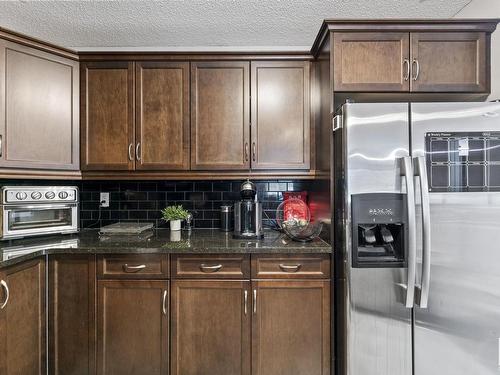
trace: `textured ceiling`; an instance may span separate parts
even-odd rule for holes
[[[80,50],[115,49],[134,50],[161,49],[165,50],[236,49],[290,49],[305,50],[310,48],[324,18],[451,18],[471,0],[259,0],[203,0],[127,1],[0,1],[0,26],[64,46]]]

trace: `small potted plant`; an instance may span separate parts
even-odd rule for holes
[[[176,205],[178,206],[172,205],[174,206],[169,206],[165,208],[161,211],[163,219],[170,222],[170,229],[173,231],[177,231],[181,230],[181,221],[186,219],[189,213],[187,210],[183,209],[182,205]]]

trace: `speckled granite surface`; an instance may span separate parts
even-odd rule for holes
[[[49,254],[79,254],[94,253],[99,254],[122,253],[203,253],[207,254],[230,253],[331,253],[332,249],[330,245],[320,239],[307,243],[294,242],[284,235],[274,231],[265,231],[265,239],[257,241],[238,240],[232,239],[232,233],[224,233],[218,230],[195,229],[191,233],[184,231],[172,233],[168,230],[158,230],[144,234],[138,237],[117,236],[109,237],[100,236],[97,230],[82,230],[79,234],[14,240],[0,243],[0,269],[29,259]]]

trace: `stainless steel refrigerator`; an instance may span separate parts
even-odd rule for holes
[[[335,169],[333,174],[336,305],[337,365],[338,375],[492,375],[500,372],[500,103],[387,103],[379,104],[353,103],[344,105],[334,122]]]

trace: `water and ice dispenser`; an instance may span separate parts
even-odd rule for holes
[[[407,229],[407,221],[406,198],[405,194],[379,193],[371,194],[357,194],[351,196],[352,214],[352,266],[356,268],[363,268],[406,267]]]

